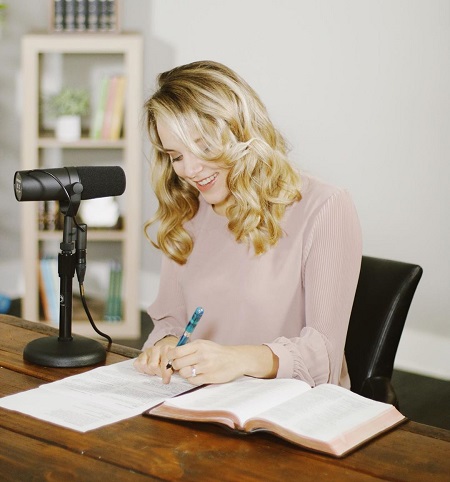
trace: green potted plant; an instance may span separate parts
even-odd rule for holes
[[[57,94],[50,97],[47,104],[48,110],[50,114],[56,117],[56,137],[62,141],[77,141],[81,136],[81,116],[87,115],[89,111],[89,94],[86,89],[64,88]]]
[[[3,32],[3,28],[6,22],[6,18],[7,6],[6,2],[2,1],[0,1],[0,39],[2,36]]]

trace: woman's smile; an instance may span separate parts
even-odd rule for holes
[[[214,173],[214,174],[199,181],[194,181],[198,189],[203,192],[210,189],[214,184],[219,174],[218,172]]]

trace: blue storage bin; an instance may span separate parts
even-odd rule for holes
[[[11,305],[11,298],[8,296],[0,293],[0,313],[8,313],[9,310]]]

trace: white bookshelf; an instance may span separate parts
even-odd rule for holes
[[[22,134],[21,171],[42,167],[49,152],[56,153],[63,165],[120,165],[126,173],[127,190],[119,199],[123,226],[119,229],[88,230],[86,287],[90,276],[90,261],[95,260],[109,250],[118,256],[123,268],[122,291],[123,319],[116,322],[103,321],[94,315],[94,320],[99,329],[113,337],[136,339],[140,336],[139,281],[139,264],[140,242],[142,235],[140,196],[142,151],[141,125],[140,120],[142,109],[143,45],[141,36],[133,33],[113,34],[53,34],[37,33],[24,36],[22,42],[23,113]],[[91,139],[86,132],[79,141],[67,143],[58,141],[51,129],[44,129],[40,107],[41,88],[44,81],[46,56],[56,57],[63,72],[71,57],[76,60],[81,83],[90,70],[98,69],[98,65],[107,66],[110,59],[116,69],[117,62],[126,78],[125,106],[122,137],[117,140]],[[38,202],[22,202],[22,258],[24,273],[25,292],[22,303],[22,316],[29,320],[40,320],[39,275],[39,257],[46,243],[56,246],[55,257],[59,251],[59,244],[62,240],[62,231],[41,231],[38,226]],[[77,319],[73,316],[72,333],[93,337],[98,337],[87,320]],[[75,275],[73,283],[74,297],[78,292],[78,283]]]

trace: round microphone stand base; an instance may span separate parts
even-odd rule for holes
[[[68,367],[77,367],[88,366],[104,362],[106,358],[106,350],[101,344],[94,340],[75,336],[69,340],[61,340],[55,336],[53,337],[45,337],[34,340],[28,343],[24,349],[23,356],[26,361],[39,365],[49,367],[57,367],[61,368]]]

